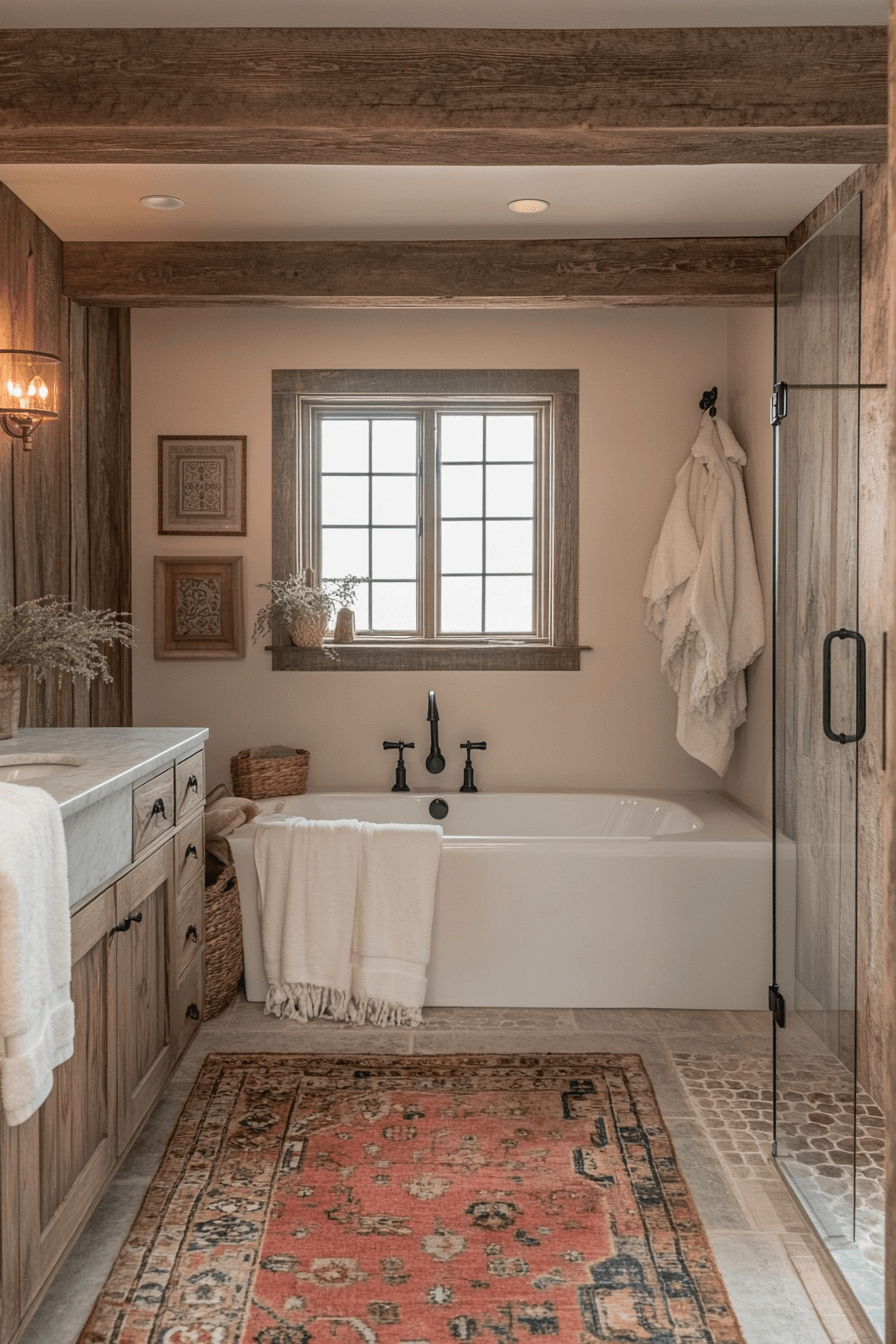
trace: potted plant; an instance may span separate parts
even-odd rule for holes
[[[54,670],[83,678],[89,683],[98,677],[109,683],[112,679],[103,646],[118,642],[132,648],[135,631],[133,626],[112,611],[85,609],[77,613],[68,601],[59,597],[46,596],[16,605],[0,606],[0,738],[11,738],[18,730],[22,676],[27,670],[41,682]]]
[[[292,642],[296,646],[321,648],[324,655],[332,659],[338,656],[332,649],[323,647],[323,638],[336,609],[350,600],[355,586],[359,580],[349,576],[339,581],[329,581],[319,585],[314,584],[312,571],[306,570],[303,576],[292,574],[282,580],[275,580],[257,585],[271,592],[271,599],[257,614],[253,631],[253,641],[272,631],[277,624],[283,624],[289,629]]]

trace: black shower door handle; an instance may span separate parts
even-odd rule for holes
[[[866,730],[866,663],[865,640],[859,632],[842,628],[826,634],[823,649],[823,729],[828,738],[841,744],[856,742],[863,738]],[[853,734],[833,732],[831,725],[831,647],[834,639],[853,639],[856,643],[855,730]]]

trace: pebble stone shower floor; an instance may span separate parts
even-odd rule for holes
[[[617,1052],[641,1055],[748,1344],[878,1344],[878,1338],[853,1303],[779,1175],[771,1157],[771,1111],[770,1018],[767,1013],[685,1010],[427,1008],[422,1027],[413,1030],[368,1028],[325,1022],[301,1024],[264,1018],[261,1006],[239,997],[221,1016],[203,1025],[137,1141],[56,1278],[23,1337],[22,1344],[74,1344],[126,1236],[205,1056],[212,1051],[417,1054],[484,1052]],[[862,1098],[869,1159],[862,1171],[869,1195],[876,1198],[878,1126],[870,1098]]]

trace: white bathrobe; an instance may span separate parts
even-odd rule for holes
[[[704,411],[691,454],[676,476],[676,489],[649,566],[643,594],[647,600],[646,626],[662,641],[661,668],[678,696],[677,740],[686,751],[723,776],[731,758],[736,728],[745,721],[747,700],[744,670],[757,658],[765,643],[764,611],[742,473],[747,457],[726,422]]]

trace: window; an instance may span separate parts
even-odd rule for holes
[[[274,372],[274,575],[310,568],[325,580],[356,574],[356,644],[340,647],[340,663],[331,664],[315,651],[275,647],[274,668],[499,668],[578,668],[576,596],[577,373],[573,371],[280,371]]]

